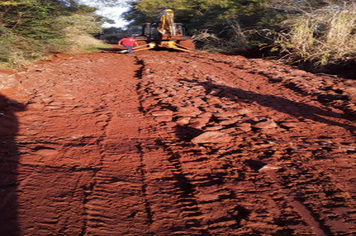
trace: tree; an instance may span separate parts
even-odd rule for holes
[[[96,21],[101,19],[93,17],[94,8],[78,4],[68,5],[64,4],[64,0],[13,0],[9,1],[2,1],[0,4],[0,61],[16,64],[15,61],[31,59],[37,58],[50,51],[66,51],[66,48],[71,48],[78,42],[73,37],[80,36],[82,37],[88,34],[95,34],[99,32],[100,28]],[[69,27],[74,30],[68,30]],[[76,35],[72,34],[76,31]]]
[[[262,17],[267,11],[267,0],[181,0],[134,0],[129,2],[130,7],[124,16],[128,20],[132,21],[132,25],[140,25],[146,22],[157,22],[159,19],[160,13],[163,9],[170,8],[174,10],[177,22],[184,23],[190,33],[202,31],[216,35],[220,38],[236,40],[243,37],[242,30],[254,28]]]
[[[256,0],[217,0],[213,1],[209,0],[143,0],[137,1],[129,1],[129,9],[125,16],[126,20],[133,20],[133,24],[141,24],[145,22],[157,21],[159,18],[159,14],[163,9],[170,8],[174,10],[176,19],[180,22],[190,25],[193,28],[220,27],[221,23],[232,20],[246,21],[246,26],[253,16],[262,12],[266,9],[266,1]]]

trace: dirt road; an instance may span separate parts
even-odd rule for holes
[[[0,235],[240,235],[356,235],[356,205],[356,81],[322,75],[315,75],[269,61],[217,54],[169,52],[143,52],[133,56],[107,52],[72,56],[58,55],[55,61],[36,65],[26,71],[13,74],[0,74]]]

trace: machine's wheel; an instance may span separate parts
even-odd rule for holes
[[[192,40],[190,39],[186,39],[188,40],[181,40],[177,42],[178,44],[179,45],[180,45],[185,48],[189,48],[190,49],[195,50],[195,46]]]

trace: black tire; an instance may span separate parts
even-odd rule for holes
[[[194,50],[195,50],[195,46],[192,40],[190,39],[186,39],[188,40],[181,40],[177,42],[179,44],[177,45],[181,45],[183,48],[188,48]]]

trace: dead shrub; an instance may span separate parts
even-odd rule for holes
[[[304,62],[312,62],[316,64],[323,65],[330,61],[344,57],[356,55],[356,8],[355,4],[345,4],[344,6],[332,5],[308,12],[304,11],[300,14],[283,22],[284,27],[289,30],[280,34],[275,42],[275,48],[286,54],[282,59],[289,63]]]
[[[223,51],[230,52],[234,51],[245,50],[249,47],[249,43],[244,34],[241,28],[239,22],[231,20],[224,22],[224,26],[218,35],[210,33],[208,29],[198,30],[194,32],[192,38],[194,42],[199,49],[208,51],[212,52],[217,51]]]

